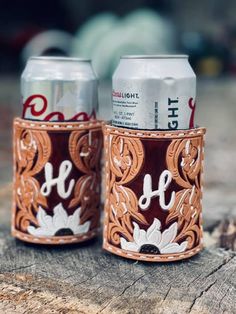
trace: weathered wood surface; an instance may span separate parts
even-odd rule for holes
[[[107,254],[101,251],[101,241],[93,242],[88,245],[62,248],[54,248],[29,246],[14,240],[9,235],[8,230],[2,230],[0,234],[1,240],[0,309],[0,313],[116,313],[235,313],[236,255],[222,250],[206,250],[198,256],[188,261],[162,265],[136,263]]]
[[[236,146],[236,129],[234,125],[236,110],[235,101],[236,95],[235,82],[200,82],[197,118],[198,124],[208,128],[206,152],[204,204],[204,220],[206,244],[207,248],[197,256],[186,261],[167,264],[154,264],[129,261],[104,252],[101,248],[101,239],[91,242],[86,245],[78,245],[61,248],[28,245],[13,239],[10,235],[11,177],[11,119],[19,111],[18,86],[15,80],[3,80],[0,85],[0,114],[1,118],[0,129],[0,273],[0,313],[182,313],[236,313],[236,252],[226,250],[218,246],[227,246],[235,249],[236,235],[233,220],[236,216]],[[103,109],[107,108],[109,100],[109,92],[101,94]],[[230,227],[222,222],[225,218],[230,218]],[[225,237],[223,242],[222,233]]]

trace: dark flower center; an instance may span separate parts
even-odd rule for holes
[[[148,244],[144,244],[146,245],[142,245],[139,252],[141,253],[150,254],[160,254],[160,252],[158,248],[154,245]]]
[[[74,234],[71,229],[67,228],[61,228],[63,229],[59,229],[55,234],[55,236],[63,236],[72,235]]]

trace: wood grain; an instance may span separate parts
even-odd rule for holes
[[[225,251],[221,249],[207,250],[195,257],[187,261],[169,264],[154,265],[148,263],[132,262],[101,251],[101,241],[94,241],[82,246],[68,246],[64,248],[27,245],[14,239],[10,236],[8,228],[1,227],[0,239],[1,257],[0,293],[0,313],[14,313],[33,312],[40,313],[43,309],[43,313],[78,313],[174,313],[197,313],[235,313],[236,277],[236,257],[235,253]]]

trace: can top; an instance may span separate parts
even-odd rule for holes
[[[144,80],[142,79],[148,80],[172,78],[174,79],[191,78],[196,78],[196,77],[188,61],[188,55],[169,54],[163,55],[125,55],[121,57],[119,64],[116,69],[113,75],[113,80]]]
[[[67,57],[63,57],[57,56],[59,57],[49,56],[33,56],[29,58],[29,62],[31,60],[41,61],[45,61],[66,62],[91,62],[91,59],[81,58]]]
[[[86,80],[96,80],[96,74],[94,73],[90,59],[82,58],[59,57],[49,56],[33,56],[30,57],[22,74],[22,79],[29,81],[34,80],[61,80],[65,81]]]
[[[121,56],[121,59],[184,59],[188,58],[188,55],[180,54],[166,55],[162,54],[164,55],[125,55]]]

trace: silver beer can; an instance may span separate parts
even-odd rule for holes
[[[98,105],[98,81],[91,64],[90,60],[85,59],[61,57],[31,57],[28,61],[21,77],[21,90],[23,101],[23,107],[22,118],[31,120],[52,121],[87,121],[96,118],[96,113]]]
[[[112,92],[113,114],[112,124],[116,126],[139,129],[165,130],[188,129],[194,127],[195,98],[196,96],[196,77],[188,61],[188,55],[145,55],[143,56],[125,56],[121,57],[119,64],[113,75],[112,82]]]

